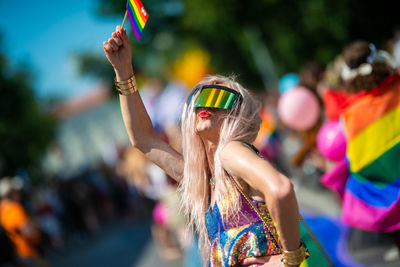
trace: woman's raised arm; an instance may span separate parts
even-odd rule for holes
[[[120,104],[124,123],[132,145],[136,147],[140,150],[152,161],[160,167],[169,175],[178,181],[182,178],[184,164],[182,155],[172,148],[158,137],[153,127],[150,119],[138,92],[126,95],[120,95]],[[131,60],[131,46],[125,29],[121,29],[118,25],[117,29],[107,41],[102,44],[106,55],[109,61],[112,65],[115,71],[117,82],[125,81],[134,76]]]

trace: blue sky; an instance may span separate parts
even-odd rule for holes
[[[25,62],[31,66],[35,74],[35,91],[39,97],[46,97],[51,96],[69,98],[84,94],[91,90],[97,81],[89,78],[80,77],[77,71],[77,65],[72,55],[80,51],[93,51],[103,55],[102,42],[107,39],[117,24],[121,24],[124,14],[119,18],[104,19],[96,15],[97,0],[74,0],[60,1],[38,0],[22,0],[18,1],[8,0],[0,0],[0,30],[2,37],[2,49],[7,55],[13,65]]]

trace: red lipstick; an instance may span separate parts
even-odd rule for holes
[[[211,113],[205,110],[204,110],[200,112],[199,112],[198,116],[202,118],[206,118],[210,116],[211,114]]]

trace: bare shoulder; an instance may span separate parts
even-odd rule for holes
[[[226,155],[230,155],[228,154],[236,151],[239,151],[247,147],[246,145],[239,141],[230,141],[222,148],[221,152],[221,156]]]
[[[260,161],[265,161],[259,157],[257,153],[251,148],[247,145],[242,142],[238,141],[231,141],[222,148],[220,152],[220,156],[221,162],[223,166],[228,172],[235,173],[244,168],[251,168],[253,164]]]
[[[262,192],[265,196],[277,192],[283,191],[282,188],[290,188],[290,182],[288,178],[277,170],[266,160],[261,157],[248,145],[237,141],[227,143],[220,153],[220,158],[222,166],[228,173],[235,177],[241,178],[245,182],[253,189],[257,191]]]
[[[243,142],[237,141],[230,141],[222,148],[221,152],[221,156],[226,156],[232,154],[230,153],[244,152],[248,150],[251,151],[253,151],[248,145]]]

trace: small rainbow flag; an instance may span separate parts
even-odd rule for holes
[[[148,14],[144,8],[140,0],[128,0],[127,3],[127,11],[133,31],[138,41],[140,38],[148,18]]]

